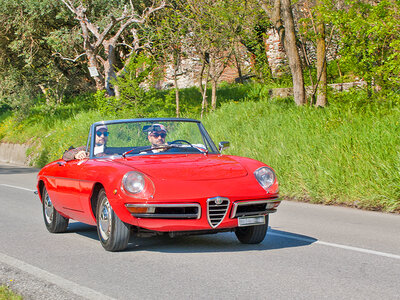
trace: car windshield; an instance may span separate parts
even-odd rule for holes
[[[120,155],[125,156],[164,154],[201,153],[218,153],[216,147],[200,122],[192,120],[185,120],[179,119],[175,120],[165,119],[155,119],[151,120],[132,120],[110,121],[94,123],[91,130],[95,133],[92,138],[91,157],[99,157]]]

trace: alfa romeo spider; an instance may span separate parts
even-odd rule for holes
[[[37,189],[41,202],[45,226],[50,233],[66,232],[70,219],[96,226],[101,245],[108,251],[119,251],[128,248],[130,238],[166,234],[172,237],[180,235],[207,234],[221,232],[234,232],[240,242],[246,244],[262,243],[268,230],[269,214],[276,212],[280,203],[278,183],[273,169],[260,161],[243,157],[222,154],[223,150],[229,146],[229,142],[220,142],[217,148],[201,122],[193,119],[173,118],[137,119],[102,121],[91,124],[85,149],[86,154],[84,158],[67,160],[60,159],[46,165],[38,174]],[[99,137],[104,139],[99,143]]]

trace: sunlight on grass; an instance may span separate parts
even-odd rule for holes
[[[277,102],[260,101],[237,104],[233,103],[222,106],[217,112],[208,116],[204,123],[215,141],[229,140],[232,146],[225,153],[250,157],[264,162],[273,167],[277,173],[283,195],[317,203],[334,204],[344,204],[364,208],[392,211],[400,209],[399,197],[400,189],[400,137],[397,133],[400,112],[395,110],[382,117],[373,117],[352,112],[335,111],[335,109],[317,109],[306,107],[297,107]]]
[[[20,296],[14,293],[7,287],[3,285],[1,286],[0,287],[0,300],[21,300],[24,299]]]

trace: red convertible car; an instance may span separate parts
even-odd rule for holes
[[[274,213],[280,202],[278,184],[273,169],[261,162],[247,158],[221,154],[222,150],[229,146],[229,142],[220,142],[217,148],[200,121],[191,119],[163,118],[165,119],[133,119],[96,122],[90,128],[86,147],[83,151],[83,157],[57,160],[43,167],[38,175],[37,189],[42,203],[44,220],[47,229],[53,233],[66,232],[70,219],[96,226],[100,242],[107,251],[118,251],[126,248],[131,235],[142,236],[168,234],[172,237],[187,234],[204,234],[229,231],[234,232],[240,242],[248,244],[260,243],[264,240],[268,227],[268,215]]]

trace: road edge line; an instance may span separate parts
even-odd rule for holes
[[[398,255],[372,250],[356,247],[339,244],[326,242],[318,240],[316,240],[308,238],[303,238],[290,235],[283,234],[271,232],[268,232],[267,235],[271,235],[276,236],[307,242],[313,244],[319,244],[327,246],[339,248],[358,252],[376,255],[386,257],[392,258],[400,260],[400,255]]]
[[[52,283],[61,288],[67,291],[87,299],[91,299],[95,300],[99,299],[104,300],[116,300],[113,298],[109,297],[87,287],[78,284],[44,270],[24,262],[15,258],[2,253],[0,253],[0,261],[5,264],[14,267],[35,277],[46,281]]]

